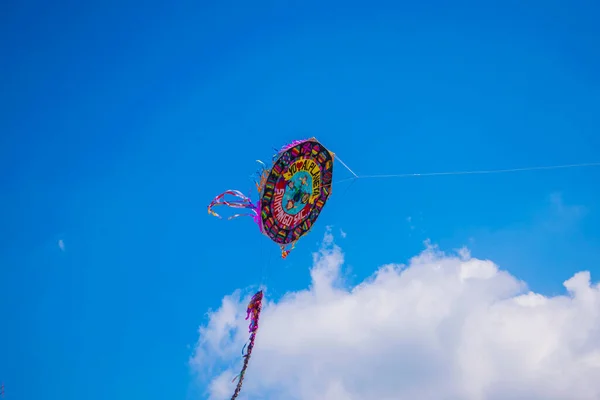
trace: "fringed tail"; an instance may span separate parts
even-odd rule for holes
[[[230,400],[235,400],[238,396],[241,390],[244,378],[255,342],[256,333],[257,333],[260,314],[262,306],[263,292],[259,291],[254,295],[249,303],[247,310],[247,315],[246,320],[250,319],[250,323],[249,328],[250,336],[246,354],[243,354],[244,359],[243,366],[240,373],[233,381],[238,380],[235,391]]]
[[[231,208],[246,209],[250,211],[250,213],[238,213],[233,215],[228,218],[229,220],[243,216],[250,216],[258,224],[262,231],[260,220],[260,214],[258,205],[253,204],[250,199],[238,190],[227,190],[214,198],[207,208],[209,214],[221,219],[222,217],[213,210],[216,206],[227,206]],[[237,198],[236,200],[225,200],[225,195],[228,195]]]

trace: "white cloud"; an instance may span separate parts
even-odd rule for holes
[[[279,302],[265,302],[255,348],[239,399],[342,400],[459,400],[583,400],[600,399],[600,285],[591,286],[589,272],[580,272],[563,283],[568,292],[565,296],[547,297],[528,291],[526,285],[490,261],[472,258],[467,248],[449,256],[430,244],[406,265],[384,265],[368,280],[353,288],[343,287],[341,270],[345,257],[328,230],[321,250],[314,255],[310,289],[286,294]],[[241,366],[240,350],[248,336],[245,309],[250,294],[242,298],[237,292],[224,298],[221,308],[209,315],[208,324],[200,328],[200,336],[191,363],[208,388],[211,400],[230,398],[235,384],[230,382]]]

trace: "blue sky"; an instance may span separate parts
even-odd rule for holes
[[[349,234],[342,243],[356,283],[383,263],[404,261],[421,251],[426,238],[448,250],[467,245],[477,257],[490,258],[543,294],[562,292],[562,282],[580,269],[589,269],[596,281],[600,257],[600,168],[526,172],[516,174],[368,180],[339,184],[312,234],[303,239],[287,261],[277,260],[277,250],[250,220],[220,221],[205,214],[208,201],[227,188],[250,191],[256,159],[269,159],[273,150],[296,138],[316,136],[359,174],[374,174],[506,168],[600,161],[600,72],[598,6],[590,2],[557,1],[529,2],[527,7],[511,2],[444,3],[264,2],[214,6],[196,2],[60,3],[29,1],[4,5],[0,25],[0,102],[0,170],[0,379],[6,383],[6,399],[74,399],[187,398],[191,377],[188,360],[207,309],[218,307],[225,293],[266,283],[273,297],[308,285],[307,266],[328,224]],[[337,179],[352,176],[338,165]]]

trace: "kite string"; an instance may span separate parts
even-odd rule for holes
[[[353,170],[348,167],[347,164],[342,161],[340,157],[336,154],[335,157],[352,175],[354,175],[355,178],[359,178],[359,177],[355,172],[354,174]]]
[[[490,174],[494,174],[518,172],[529,171],[544,170],[561,169],[581,167],[591,167],[600,166],[600,162],[570,164],[566,164],[549,166],[539,166],[504,169],[482,170],[456,171],[441,172],[421,173],[386,174],[368,175],[357,175],[344,163],[337,157],[338,161],[351,172],[355,176],[352,178],[348,178],[337,181],[334,183],[339,183],[359,179],[395,178],[418,177],[436,176],[457,175]]]

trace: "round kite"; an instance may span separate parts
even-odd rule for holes
[[[261,161],[263,168],[256,183],[259,196],[258,202],[254,203],[239,191],[229,190],[216,197],[207,208],[209,213],[220,218],[212,209],[220,205],[250,210],[250,214],[235,214],[228,219],[244,215],[252,216],[262,232],[281,247],[283,259],[287,256],[300,238],[310,231],[331,194],[334,154],[314,138],[296,141],[285,146],[274,156],[273,165],[269,170]],[[224,201],[226,195],[235,196],[237,200]]]

